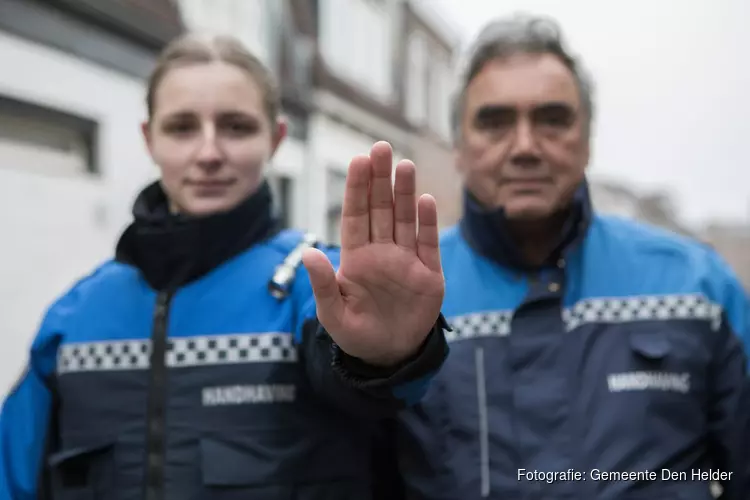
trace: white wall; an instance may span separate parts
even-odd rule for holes
[[[25,172],[8,164],[10,156],[0,157],[0,233],[3,239],[0,253],[0,398],[25,364],[27,348],[38,326],[42,314],[52,300],[99,263],[112,255],[117,236],[129,218],[130,207],[137,190],[156,175],[140,139],[139,124],[144,117],[144,88],[142,82],[36,44],[0,33],[0,59],[6,69],[0,79],[0,94],[73,113],[98,121],[100,126],[99,161],[104,174],[99,180],[84,176],[57,176],[38,172]]]
[[[309,167],[306,180],[307,189],[306,204],[309,216],[306,227],[320,237],[326,237],[329,231],[327,216],[329,205],[341,199],[343,186],[336,187],[338,192],[332,192],[329,185],[329,172],[345,175],[352,158],[357,155],[368,154],[373,144],[382,138],[373,137],[359,132],[331,119],[322,113],[317,113],[310,120],[310,146]],[[403,153],[395,148],[393,161],[394,165],[404,157]]]
[[[595,182],[590,182],[590,195],[592,200],[592,204],[597,212],[604,214],[613,215],[630,218],[637,218],[638,212],[637,200],[633,197],[617,191],[613,191],[602,185]]]

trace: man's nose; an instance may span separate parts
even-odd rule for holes
[[[527,154],[535,151],[537,147],[533,124],[529,120],[521,119],[517,122],[514,136],[513,151],[519,154]]]
[[[513,138],[513,142],[511,152],[512,162],[523,167],[532,167],[537,165],[540,161],[537,143],[532,124],[527,120],[518,120]]]

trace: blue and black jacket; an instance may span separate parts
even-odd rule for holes
[[[417,356],[392,370],[377,370],[339,351],[315,320],[315,306],[309,280],[298,258],[303,235],[295,231],[277,231],[271,213],[271,194],[267,184],[233,211],[200,219],[171,215],[158,182],[143,191],[134,205],[135,222],[127,228],[118,245],[116,257],[82,279],[49,308],[31,348],[28,370],[5,401],[0,414],[0,500],[28,500],[40,498],[129,500],[268,499],[369,499],[372,494],[372,443],[379,421],[418,399],[426,388],[425,380],[442,365],[447,349],[440,321]],[[337,250],[327,249],[329,257],[337,264]]]
[[[639,223],[592,213],[587,188],[580,187],[556,252],[545,267],[531,269],[522,264],[501,212],[484,212],[468,194],[463,221],[442,236],[441,253],[446,281],[445,314],[453,329],[448,335],[452,353],[420,404],[404,412],[398,436],[401,470],[410,498],[432,500],[512,499],[661,500],[712,500],[711,487],[720,484],[726,500],[747,500],[750,463],[748,349],[750,342],[750,307],[747,296],[728,266],[708,246]]]

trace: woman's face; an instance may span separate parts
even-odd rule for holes
[[[215,63],[190,65],[169,70],[159,84],[154,95],[154,106],[150,122],[143,125],[143,130],[149,152],[161,171],[161,183],[169,199],[173,211],[199,216],[231,210],[257,189],[262,181],[264,168],[286,134],[286,126],[281,122],[271,124],[265,110],[263,92],[248,72],[231,64]]]

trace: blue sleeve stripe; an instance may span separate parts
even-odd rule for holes
[[[6,399],[0,412],[0,499],[35,499],[41,461],[43,457],[49,425],[51,395],[44,382],[32,368],[20,383]]]

